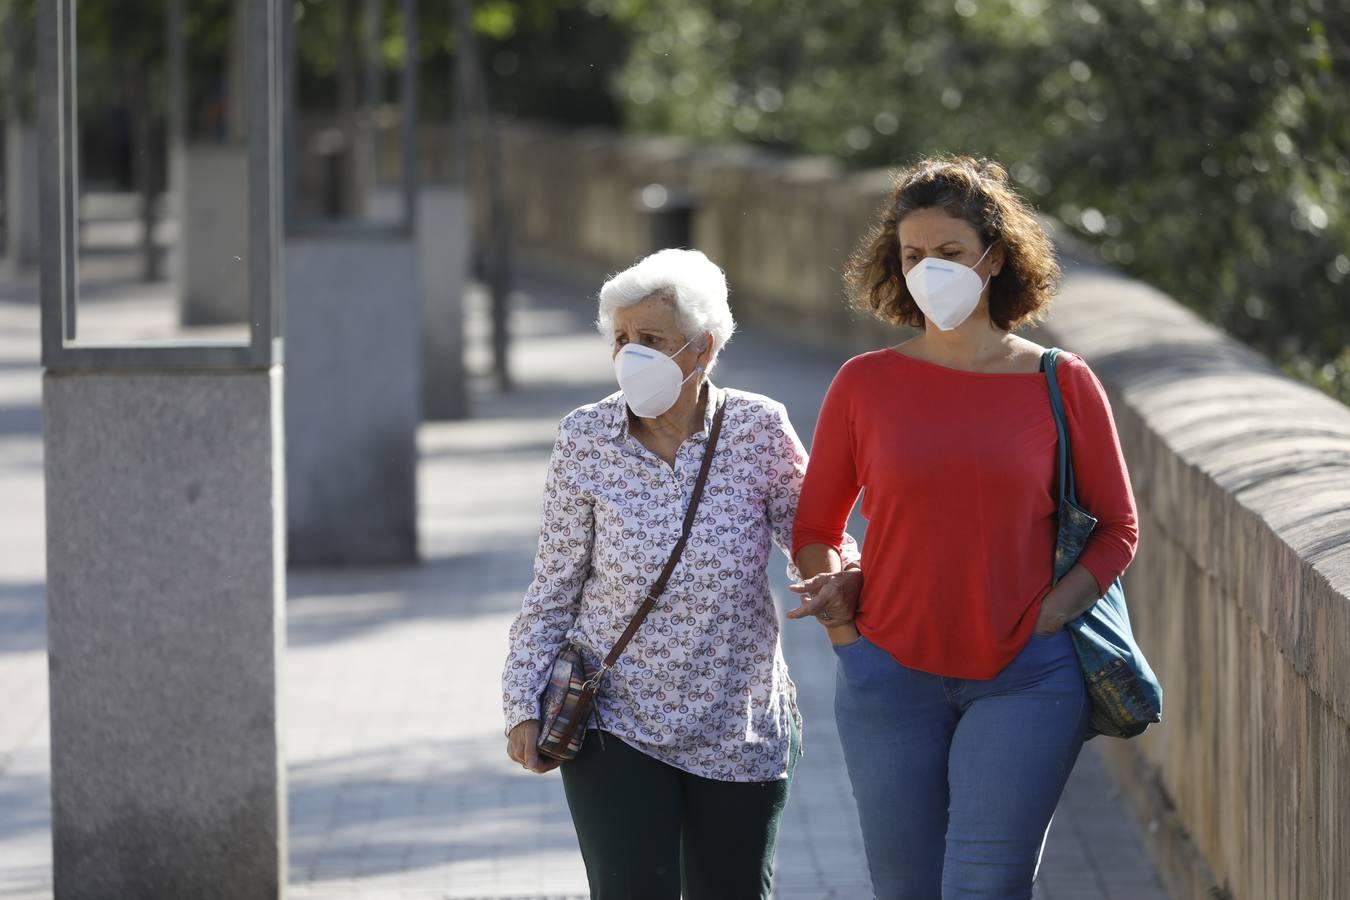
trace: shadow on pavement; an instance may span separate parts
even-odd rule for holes
[[[10,584],[0,583],[0,654],[25,653],[45,650],[47,642],[47,619],[45,597],[45,585],[41,583],[23,584]],[[5,804],[0,801],[0,808],[5,808]]]
[[[290,842],[294,881],[304,882],[323,868],[348,869],[368,877],[451,863],[500,860],[510,867],[512,858],[533,856],[546,847],[575,853],[577,841],[569,819],[549,814],[556,808],[557,775],[537,776],[512,773],[508,767],[484,762],[484,740],[421,741],[413,747],[403,742],[376,750],[289,766]],[[410,756],[421,763],[414,772],[407,770]],[[492,757],[499,753],[498,742],[492,741]]]
[[[9,405],[0,405],[0,437],[23,435],[41,439],[43,424],[42,408],[38,405],[11,404]],[[15,364],[13,368],[18,369],[32,367]],[[0,362],[0,368],[10,368],[5,364]]]
[[[417,620],[456,620],[503,614],[517,609],[530,578],[533,546],[526,550],[515,548],[495,554],[481,553],[433,559],[416,566],[358,569],[293,569],[288,576],[288,645],[295,648],[354,640],[365,631]]]

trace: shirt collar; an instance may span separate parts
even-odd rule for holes
[[[610,432],[616,442],[622,443],[629,435],[629,411],[621,391],[613,394],[602,403],[608,407],[610,422]],[[718,402],[723,392],[710,381],[705,381],[707,398],[704,406],[703,429],[690,437],[696,440],[706,440],[710,433]]]

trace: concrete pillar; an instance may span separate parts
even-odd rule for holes
[[[300,564],[348,564],[405,562],[417,559],[416,504],[416,432],[420,417],[420,357],[419,334],[421,292],[416,245],[410,236],[359,231],[350,235],[314,234],[288,237],[285,249],[287,392],[286,400],[289,558]]]
[[[152,897],[279,898],[286,882],[285,781],[277,708],[277,672],[284,641],[283,459],[280,414],[281,370],[221,374],[107,373],[48,373],[44,380],[44,403],[55,888],[57,898]]]
[[[6,262],[11,273],[33,268],[39,260],[39,241],[37,155],[37,138],[35,128],[19,120],[11,120],[5,127],[5,176],[6,226],[7,231]]]
[[[182,151],[182,189],[179,257],[182,261],[178,275],[180,318],[183,325],[199,325],[241,323],[248,318],[248,276],[244,249],[247,243],[247,149],[242,146],[199,142],[186,145]]]
[[[472,218],[468,193],[460,187],[441,186],[423,189],[419,197],[418,214],[419,257],[422,283],[422,415],[427,420],[448,420],[464,418],[469,414],[464,352],[464,295],[469,279]]]
[[[76,0],[45,0],[37,5],[39,164],[44,450],[54,883],[56,900],[134,897],[282,898],[287,881],[286,784],[278,708],[278,671],[284,644],[285,543],[283,386],[277,316],[279,146],[274,132],[278,10],[274,0],[248,0],[249,168],[240,192],[248,197],[249,337],[243,342],[83,343],[78,326],[78,221]]]
[[[359,564],[409,562],[417,559],[416,431],[421,418],[421,370],[422,276],[418,257],[417,108],[417,70],[415,54],[407,56],[402,74],[403,178],[398,215],[385,225],[359,221],[308,221],[296,204],[295,181],[302,167],[296,135],[295,22],[287,20],[283,131],[289,135],[287,237],[284,263],[286,292],[287,382],[288,556],[297,564]],[[401,0],[405,45],[417,47],[416,2]]]

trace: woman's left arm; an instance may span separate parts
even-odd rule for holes
[[[1086,363],[1075,355],[1062,356],[1057,368],[1071,443],[1078,503],[1099,520],[1074,567],[1059,582],[1044,599],[1036,628],[1039,633],[1054,632],[1092,606],[1132,562],[1138,543],[1137,511],[1122,450],[1106,391]]]
[[[770,481],[768,515],[774,541],[789,558],[788,575],[796,582],[801,582],[803,575],[792,555],[793,529],[809,458],[789,419],[785,408],[779,405],[775,422],[768,432],[772,437],[772,452],[766,455],[770,465]],[[852,620],[861,588],[861,555],[856,540],[845,531],[837,551],[828,547],[830,561],[821,565],[803,585],[794,585],[793,590],[812,595],[812,601],[824,600],[817,605],[830,610],[832,625],[844,625]],[[799,609],[789,613],[789,618],[800,618],[807,614]],[[849,576],[836,577],[841,571],[849,571]]]
[[[770,481],[768,495],[768,517],[774,541],[789,558],[788,575],[797,581],[801,574],[792,558],[793,528],[809,456],[790,422],[785,406],[777,403],[772,424],[766,431],[772,444],[766,451]],[[861,558],[857,543],[851,535],[844,533],[839,550],[839,556],[843,567],[857,567]]]

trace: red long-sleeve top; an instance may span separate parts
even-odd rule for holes
[[[833,381],[821,408],[794,527],[794,553],[813,542],[839,548],[847,519],[861,492],[868,524],[861,557],[865,578],[856,624],[861,633],[906,666],[946,677],[991,679],[1016,656],[1033,632],[1042,599],[1051,589],[1057,513],[1056,431],[1044,373],[973,373],[931,364],[886,348],[847,361]],[[1108,400],[1099,381],[1080,357],[1062,353],[1057,368],[1069,428],[1079,503],[1100,520],[1079,559],[1104,591],[1129,565],[1138,541],[1134,499]]]

